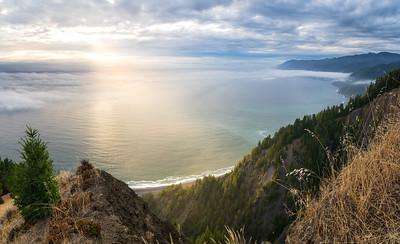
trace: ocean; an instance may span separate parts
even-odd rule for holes
[[[204,58],[165,57],[145,60],[138,60],[120,65],[94,65],[90,72],[52,73],[0,73],[0,156],[19,160],[19,142],[27,125],[38,128],[42,136],[48,143],[49,150],[56,170],[70,170],[75,168],[81,159],[87,159],[97,167],[106,170],[135,189],[168,185],[173,183],[188,182],[206,175],[220,175],[227,172],[264,137],[304,115],[317,112],[327,106],[345,102],[345,98],[337,92],[331,82],[347,80],[349,74],[322,72],[276,70],[277,61],[264,58]]]

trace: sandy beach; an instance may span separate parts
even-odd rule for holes
[[[142,196],[145,194],[149,193],[153,194],[157,194],[163,190],[165,188],[170,186],[172,185],[167,185],[169,186],[163,186],[147,188],[137,189],[133,189],[137,195]],[[196,181],[191,181],[193,182],[181,183],[176,185],[181,185],[186,188],[192,186],[195,182]]]

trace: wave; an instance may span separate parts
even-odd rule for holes
[[[163,179],[152,181],[144,181],[146,180],[136,181],[132,180],[127,182],[128,186],[134,190],[155,188],[164,187],[177,184],[181,184],[190,183],[196,181],[197,179],[201,179],[207,176],[214,176],[216,177],[224,175],[232,171],[234,167],[235,166],[231,166],[229,167],[223,168],[212,171],[206,171],[198,175],[193,175],[178,177],[171,176]]]
[[[259,132],[258,130],[258,134],[264,138],[270,135],[270,134],[269,130],[260,130]]]
[[[357,81],[352,83],[352,84],[359,85],[369,85],[369,84],[374,82],[374,80],[359,80]]]

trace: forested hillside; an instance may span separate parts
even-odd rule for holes
[[[395,63],[383,64],[367,68],[361,69],[357,71],[352,73],[350,77],[353,79],[358,80],[366,80],[370,79],[371,80],[384,75],[389,72],[400,68],[400,62],[393,62]]]
[[[342,142],[349,140],[363,148],[368,144],[368,138],[373,134],[376,123],[398,107],[394,106],[399,101],[400,70],[392,72],[381,78],[377,79],[376,83],[370,86],[365,95],[351,98],[347,105],[340,105],[327,108],[317,114],[305,116],[301,119],[296,119],[294,123],[282,128],[272,136],[268,136],[240,161],[232,172],[222,177],[208,177],[197,181],[191,187],[177,186],[171,186],[156,196],[152,195],[145,196],[151,207],[159,216],[169,220],[180,228],[186,236],[197,242],[202,243],[212,237],[217,240],[222,237],[226,225],[238,229],[244,226],[245,234],[257,240],[265,240],[274,241],[282,234],[295,217],[297,207],[296,202],[299,193],[305,193],[314,194],[318,192],[320,180],[329,175],[331,168],[339,169],[346,160]]]

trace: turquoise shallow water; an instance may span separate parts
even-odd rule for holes
[[[42,135],[49,143],[50,152],[57,169],[70,169],[76,166],[80,159],[85,158],[135,187],[144,187],[169,184],[175,182],[185,182],[205,174],[220,174],[226,171],[247,153],[266,135],[304,115],[316,112],[327,106],[343,102],[344,98],[336,92],[330,82],[346,79],[347,74],[276,70],[272,68],[273,63],[261,60],[198,59],[179,60],[166,64],[155,63],[144,68],[102,69],[87,73],[0,73],[0,155],[18,160],[18,139],[22,136],[26,124],[39,128]]]

